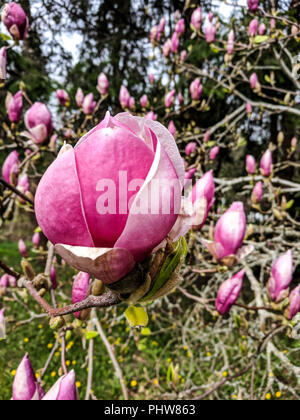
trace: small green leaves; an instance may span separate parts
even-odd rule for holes
[[[125,315],[128,322],[131,327],[145,327],[148,325],[149,319],[148,315],[146,311],[143,307],[139,307],[131,306],[125,311]]]
[[[98,332],[94,331],[89,331],[87,332],[86,332],[85,336],[86,340],[89,340],[94,339],[98,336]]]
[[[255,45],[256,44],[259,44],[265,42],[269,39],[269,37],[265,35],[266,36],[258,35],[260,36],[256,36],[254,40]]]

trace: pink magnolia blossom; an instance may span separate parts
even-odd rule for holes
[[[142,107],[142,108],[146,108],[148,103],[148,98],[146,94],[144,94],[140,99],[140,103]]]
[[[20,177],[18,181],[17,188],[17,189],[24,194],[25,194],[30,190],[30,186],[28,176],[29,175],[25,174],[21,176]],[[23,203],[23,199],[20,198],[21,203]]]
[[[168,92],[165,98],[165,107],[167,108],[171,108],[174,102],[175,98],[176,91],[174,88],[172,91]]]
[[[122,85],[120,90],[119,99],[122,109],[123,107],[124,109],[129,107],[130,95],[128,89],[123,85]]]
[[[52,266],[50,272],[50,278],[53,290],[56,290],[58,286],[57,279],[57,274],[54,266]]]
[[[128,107],[131,111],[132,110],[135,108],[135,99],[132,97],[130,97],[128,103]]]
[[[215,147],[211,149],[209,157],[210,157],[210,160],[214,161],[218,155],[220,151],[220,147],[216,146]]]
[[[268,149],[263,156],[260,162],[260,169],[263,176],[268,177],[271,175],[272,171],[273,160],[272,159],[272,153],[270,149]]]
[[[77,391],[75,373],[73,370],[67,374],[61,377],[48,392],[44,397],[42,401],[75,401],[79,400],[78,389]]]
[[[173,35],[172,34],[171,43],[171,50],[173,53],[177,53],[179,48],[180,43],[178,35],[175,31]]]
[[[256,73],[253,73],[250,78],[250,80],[249,78],[251,88],[254,90],[258,88],[258,84],[259,84],[258,78]]]
[[[57,158],[48,169],[41,180],[35,196],[35,209],[38,223],[47,238],[56,246],[56,250],[64,260],[78,270],[88,273],[108,284],[118,281],[134,268],[136,261],[142,261],[167,237],[178,218],[181,205],[181,193],[184,182],[184,166],[174,139],[167,129],[159,123],[125,113],[112,117],[108,113],[103,121],[80,140],[74,149],[70,146],[64,147]],[[156,193],[149,203],[150,190],[159,184],[172,183],[172,188],[167,192],[169,200],[166,200],[166,193],[162,194],[161,188],[155,189]],[[165,202],[170,203],[170,209],[162,211]]]
[[[248,7],[251,12],[253,12],[257,10],[259,6],[259,0],[247,0]]]
[[[200,230],[205,223],[211,209],[215,201],[214,197],[215,191],[215,185],[213,176],[213,172],[212,170],[208,172],[197,182],[193,188],[189,198],[193,205],[194,210],[193,221],[193,226]]]
[[[300,309],[300,286],[297,286],[291,293],[289,299],[290,303],[289,308],[289,312],[288,319],[291,320],[296,316]]]
[[[82,272],[80,272],[75,278],[73,285],[72,292],[72,303],[74,304],[82,301],[88,296],[90,281],[90,275],[86,273]],[[80,319],[80,312],[73,313],[76,318]]]
[[[204,143],[208,143],[210,141],[210,137],[211,135],[210,130],[207,130],[204,135],[204,138],[203,139]]]
[[[6,79],[7,75],[7,56],[6,47],[2,47],[0,50],[0,82],[4,83]]]
[[[186,146],[185,150],[185,154],[188,156],[195,152],[197,148],[197,143],[193,142],[191,142]]]
[[[232,307],[236,302],[239,296],[242,289],[243,281],[245,274],[245,270],[242,270],[235,275],[231,278],[223,283],[219,289],[217,298],[216,303],[216,308],[218,312],[222,315],[224,315],[228,313]]]
[[[201,86],[200,78],[197,78],[191,83],[190,88],[190,92],[192,100],[197,101],[200,99],[203,89],[202,84]]]
[[[85,97],[83,92],[81,88],[78,88],[76,95],[76,102],[78,107],[81,108],[84,102]]]
[[[102,96],[103,96],[107,95],[109,87],[109,82],[106,75],[102,72],[99,76],[98,78],[98,82],[97,89]]]
[[[256,36],[258,29],[259,23],[257,19],[253,19],[250,23],[249,25],[248,32],[249,36],[252,37]]]
[[[185,22],[183,18],[181,19],[177,22],[175,27],[175,31],[179,37],[180,36],[183,35],[185,31]]]
[[[187,57],[187,51],[185,50],[183,50],[180,55],[180,60],[181,62],[185,62]]]
[[[70,99],[69,95],[66,91],[62,89],[58,89],[56,92],[56,94],[57,98],[62,106],[66,106],[70,101]]]
[[[28,354],[26,354],[19,366],[16,373],[13,383],[12,391],[13,397],[12,399],[16,401],[27,400],[41,400],[44,396],[44,391],[40,386],[36,379],[35,374],[28,356]]]
[[[192,168],[190,169],[189,170],[185,172],[185,185],[184,183],[185,189],[188,185],[188,182],[186,182],[192,180],[194,176],[197,171],[197,168]]]
[[[235,35],[233,30],[231,30],[228,37],[227,50],[227,52],[229,55],[233,54],[235,41]]]
[[[293,259],[291,250],[290,250],[279,257],[275,262],[272,267],[271,276],[267,285],[270,298],[275,302],[279,302],[284,299],[286,295],[291,282],[292,282],[293,270]]]
[[[34,248],[38,249],[40,245],[40,234],[41,233],[38,232],[34,233],[34,234],[32,238],[32,242],[34,246]]]
[[[254,174],[256,171],[256,162],[255,158],[251,155],[247,155],[246,158],[246,169],[249,175],[250,174]]]
[[[217,260],[220,260],[226,257],[237,254],[243,243],[246,231],[246,215],[245,215],[243,203],[239,202],[235,202],[224,214],[219,220],[215,228],[214,238],[214,242],[202,241],[203,243]]]
[[[251,116],[251,115],[253,111],[252,104],[249,102],[247,102],[246,105],[246,111],[249,116]]]
[[[170,121],[169,126],[168,124],[168,129],[173,136],[175,136],[176,132],[176,127],[173,121]]]
[[[184,98],[181,92],[177,95],[177,99],[178,101],[180,106],[182,106],[184,103]]]
[[[29,131],[30,137],[36,144],[40,144],[44,142],[52,133],[53,129],[52,118],[51,114],[47,106],[37,101],[27,112],[25,115],[25,124],[28,131]]]
[[[150,111],[145,117],[145,119],[149,120],[156,121],[158,117],[159,116],[152,111]]]
[[[202,23],[202,11],[201,7],[198,7],[193,13],[191,19],[191,24],[193,28],[197,31],[198,31],[201,29]]]
[[[9,279],[9,287],[13,288],[17,287],[17,281],[15,277],[13,276],[9,276],[8,281]]]
[[[29,26],[29,22],[28,18],[23,9],[20,5],[14,2],[12,2],[5,5],[2,11],[2,21],[11,35],[15,40],[23,40],[27,37]]]
[[[10,93],[8,93],[5,103],[9,118],[12,123],[18,123],[20,119],[22,114],[23,106],[23,96],[22,91],[18,91],[14,96]]]
[[[276,21],[273,17],[271,20],[270,18],[270,29],[273,30],[276,28]]]
[[[266,30],[266,25],[263,23],[262,22],[259,26],[258,31],[259,35],[264,35],[264,34]]]
[[[17,151],[12,151],[8,156],[4,162],[3,166],[2,167],[2,174],[3,178],[6,182],[10,184],[12,180],[11,178],[13,174],[17,176],[19,173],[19,164],[20,164],[19,160],[19,156]]]
[[[28,253],[26,244],[25,243],[21,238],[18,243],[18,248],[20,253],[23,258],[27,258],[28,257]]]
[[[163,48],[163,53],[164,57],[168,58],[170,54],[172,49],[172,41],[169,39],[164,43]]]
[[[205,32],[206,41],[207,43],[211,43],[214,42],[216,33],[216,29],[214,25],[210,22],[207,26]]]
[[[161,34],[159,30],[159,28],[156,24],[156,26],[152,27],[150,31],[150,41],[153,45],[157,40],[157,43],[160,39]]]
[[[263,195],[263,184],[260,180],[255,186],[252,192],[251,199],[254,204],[258,204],[262,201]]]
[[[155,82],[155,78],[152,72],[151,74],[150,72],[149,76],[149,80],[150,84],[154,84]]]
[[[161,34],[164,33],[166,24],[166,18],[164,17],[162,18],[161,19],[159,25],[159,31]]]
[[[83,112],[87,115],[91,115],[95,109],[97,104],[96,103],[95,99],[94,101],[94,96],[92,92],[85,97],[82,107]]]
[[[0,282],[0,288],[4,288],[4,289],[8,288],[9,284],[9,275],[7,274],[5,274],[1,277]]]

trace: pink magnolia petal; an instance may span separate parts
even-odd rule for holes
[[[107,128],[96,131],[75,149],[77,167],[79,179],[85,181],[80,183],[87,222],[96,247],[107,248],[112,248],[124,230],[128,217],[129,202],[137,191],[128,191],[132,180],[145,180],[153,162],[154,156],[146,144],[129,131],[122,128]],[[105,215],[103,207],[107,204],[109,208]],[[108,195],[108,203],[103,199]],[[125,197],[119,195],[128,193]],[[94,149],[94,153],[89,152]]]
[[[142,188],[137,195],[131,208],[126,226],[121,236],[116,243],[116,247],[126,248],[131,252],[137,261],[141,261],[168,235],[175,223],[180,212],[181,202],[181,186],[174,167],[163,147],[158,143],[156,154],[152,167]],[[167,212],[164,208],[166,197],[170,197],[170,207]],[[169,190],[166,194],[163,187],[157,191],[157,183],[161,186],[165,186]],[[151,190],[155,192],[151,197]]]
[[[47,137],[48,133],[47,128],[44,124],[40,124],[35,127],[29,130],[32,136],[34,139],[35,143],[39,144],[44,142]]]
[[[224,256],[224,252],[225,252],[221,244],[215,242],[209,241],[202,239],[202,243],[208,250],[216,260],[220,260]]]
[[[77,246],[93,246],[94,244],[86,223],[81,203],[81,193],[76,172],[75,157],[74,150],[70,149],[58,157],[54,163],[48,168],[38,187],[35,198],[35,208],[37,220],[46,237],[54,244],[63,243],[67,240],[69,245]]]
[[[132,255],[128,250],[119,248],[108,249],[102,248],[74,247],[62,244],[57,244],[55,248],[59,255],[70,265],[78,270],[92,275],[96,278],[101,280],[106,284],[111,284],[121,279],[133,269],[135,265],[135,261]]]

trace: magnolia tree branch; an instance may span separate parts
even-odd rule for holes
[[[29,198],[21,192],[16,188],[11,185],[4,180],[5,179],[0,178],[0,183],[2,183],[5,187],[9,189],[24,200],[33,206],[34,206],[34,202]]]

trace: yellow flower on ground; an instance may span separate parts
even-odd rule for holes
[[[172,361],[171,357],[170,359],[169,357],[167,360],[168,363],[171,363]]]
[[[211,357],[211,353],[209,352],[207,352],[206,355],[207,357]]]
[[[39,379],[40,376],[39,373],[36,373],[35,375],[36,379]]]
[[[53,379],[56,375],[56,372],[51,372],[51,376]]]
[[[185,351],[189,349],[188,348],[185,344],[185,346],[183,346],[183,348]]]
[[[12,376],[14,377],[16,374],[16,370],[12,370],[11,373]]]
[[[154,385],[158,385],[159,382],[158,379],[155,378],[153,381]]]
[[[27,338],[24,338],[24,343],[28,343],[29,342],[29,338],[25,337]]]
[[[232,399],[237,399],[237,395],[232,395]]]
[[[53,344],[51,343],[50,342],[47,346],[48,349],[52,349],[53,348]]]
[[[136,380],[132,380],[130,384],[132,388],[133,387],[136,387],[137,385],[137,381]]]
[[[57,351],[55,354],[55,357],[59,357],[60,355],[59,351],[58,353]]]
[[[281,398],[282,394],[279,390],[276,394],[276,398],[279,398],[277,399]]]
[[[265,397],[266,400],[271,400],[272,396],[270,393],[267,393]]]
[[[71,364],[71,363],[68,359],[66,362],[66,366],[70,366]]]
[[[72,362],[73,367],[74,366],[78,363],[74,360]]]
[[[43,327],[43,325],[41,324],[37,327],[40,329],[44,328]]]
[[[81,386],[81,384],[78,380],[76,383],[77,388],[80,388]]]
[[[223,373],[223,377],[226,378],[228,376],[228,372],[224,371]]]

